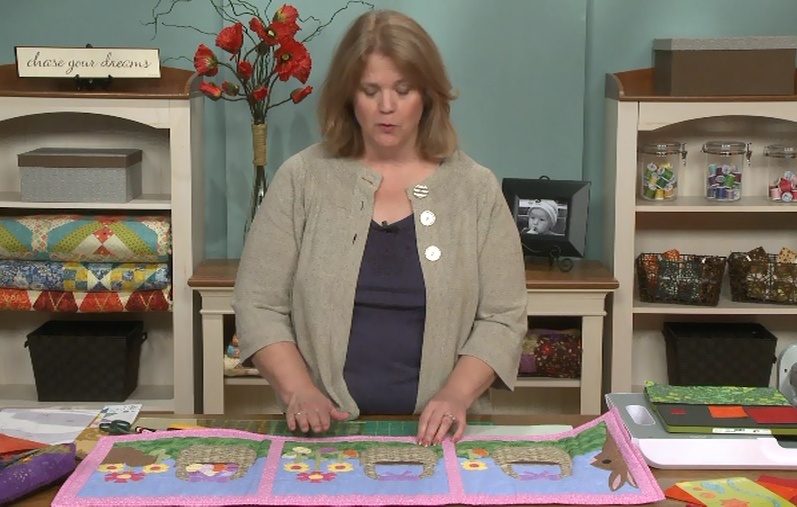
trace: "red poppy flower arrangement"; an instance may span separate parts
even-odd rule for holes
[[[166,18],[176,15],[178,5],[193,0],[157,0],[152,19],[148,24],[155,26],[155,34],[159,25],[192,29],[206,35],[215,35],[215,48],[200,43],[193,57],[194,69],[205,78],[200,88],[204,94],[214,100],[244,101],[248,104],[254,124],[265,123],[268,111],[272,108],[288,102],[297,104],[313,92],[313,88],[307,84],[312,68],[312,59],[305,44],[333,22],[336,16],[353,4],[359,4],[371,9],[375,7],[365,0],[347,0],[325,23],[312,15],[305,20],[300,18],[297,9],[291,5],[283,5],[270,16],[267,12],[271,4],[269,0],[264,10],[260,9],[250,0],[233,0],[209,1],[216,12],[227,25],[217,34],[189,26],[164,22]],[[274,100],[272,93],[278,81],[285,82],[293,78],[303,85],[295,88],[281,100]],[[217,77],[222,83],[206,78],[215,78],[221,69],[229,70],[227,78]],[[305,33],[299,25],[309,23],[315,24],[315,28]],[[306,34],[301,38],[296,38],[299,33]]]
[[[289,102],[297,104],[313,92],[313,87],[307,84],[312,68],[312,60],[306,44],[334,21],[335,17],[353,4],[359,4],[373,10],[373,5],[364,0],[347,0],[325,23],[313,16],[301,20],[296,7],[284,4],[271,15],[267,13],[272,0],[267,1],[265,9],[260,9],[250,0],[207,0],[226,25],[217,35],[189,25],[166,23],[165,18],[176,14],[178,4],[189,3],[193,0],[157,0],[150,25],[155,27],[156,36],[158,25],[191,29],[205,35],[215,35],[215,48],[199,43],[193,58],[194,67],[203,80],[199,88],[202,93],[213,100],[245,101],[251,113],[255,175],[249,217],[250,222],[266,192],[266,120],[270,109]],[[302,85],[294,88],[281,99],[272,96],[276,84],[296,79]],[[296,35],[305,33],[300,24],[313,23],[317,26],[299,40]]]
[[[268,23],[257,13],[253,13],[247,24],[237,21],[221,30],[216,37],[215,45],[221,52],[220,56],[204,43],[199,45],[194,56],[194,66],[198,74],[207,77],[215,77],[222,66],[230,70],[234,80],[225,80],[219,85],[207,79],[201,83],[200,90],[213,100],[247,101],[254,124],[265,123],[268,110],[288,102],[298,103],[312,93],[313,87],[306,85],[312,68],[311,56],[304,43],[296,40],[295,35],[300,31],[298,10],[290,5],[282,5]],[[293,77],[305,86],[296,88],[284,100],[272,101],[272,91],[277,81],[287,81]],[[252,43],[249,48],[245,48],[245,40]],[[226,13],[222,13],[225,19],[231,19]]]

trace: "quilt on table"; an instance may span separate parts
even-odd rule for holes
[[[137,263],[36,261],[0,259],[0,288],[12,288],[30,290],[72,291],[93,292],[117,291],[130,292],[137,290],[155,290],[167,288],[171,284],[169,263]]]
[[[189,430],[103,437],[78,467],[54,498],[53,506],[150,505],[428,505],[458,504],[479,505],[554,503],[583,504],[643,504],[661,500],[665,497],[639,451],[632,445],[616,408],[588,423],[557,435],[522,437],[472,436],[454,444],[448,439],[441,446],[421,447],[414,443],[414,437],[386,437],[356,436],[321,438],[302,438],[264,435],[228,429]]]
[[[118,312],[170,311],[172,306],[171,285],[164,289],[158,290],[99,292],[44,291],[4,288],[0,288],[0,310],[29,311],[40,311],[66,313],[95,313]]]
[[[10,216],[0,217],[0,259],[108,262],[167,262],[171,253],[171,237],[170,222],[168,216],[84,215],[42,215]]]

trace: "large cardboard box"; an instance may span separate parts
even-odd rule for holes
[[[690,38],[653,39],[654,59],[654,90],[658,95],[679,96],[739,96],[762,95],[795,95],[795,58],[797,54],[797,36],[769,36],[765,37]]]
[[[40,148],[35,150],[19,154],[18,159],[21,183],[21,196],[23,201],[46,202],[87,202],[126,203],[142,194],[142,151],[138,149],[92,148]]]

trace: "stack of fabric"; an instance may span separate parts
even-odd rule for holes
[[[37,214],[33,215],[0,217],[0,310],[11,310],[81,313],[171,311],[171,230],[168,216]]]

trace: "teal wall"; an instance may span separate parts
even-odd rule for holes
[[[585,179],[593,182],[588,249],[588,257],[598,257],[602,240],[601,224],[603,157],[603,86],[605,73],[652,66],[651,40],[655,38],[754,35],[797,35],[797,2],[790,0],[374,0],[376,8],[393,8],[407,13],[421,22],[438,42],[460,97],[452,108],[462,147],[476,160],[493,169],[499,177],[538,177],[544,174],[558,179]],[[187,29],[160,26],[157,37],[149,24],[157,0],[27,0],[23,2],[0,1],[8,6],[0,20],[0,63],[14,62],[14,45],[109,46],[159,47],[166,65],[190,68],[190,63],[177,57],[191,57],[198,43],[213,44],[213,38]],[[235,257],[240,254],[252,172],[248,110],[243,104],[206,101],[206,145],[207,257]],[[315,119],[316,95],[297,105],[288,104],[272,110],[269,117],[269,175],[289,156],[320,139]],[[308,45],[315,64],[308,85],[321,85],[334,44],[350,21],[365,9],[355,4]],[[168,21],[216,32],[223,26],[207,0],[180,1]],[[327,19],[344,0],[297,0],[294,4],[302,14]],[[274,93],[286,92],[296,85],[295,80]]]
[[[584,121],[584,157],[583,162],[584,178],[593,182],[587,255],[598,259],[601,253],[603,204],[601,199],[603,190],[604,86],[605,74],[653,66],[651,43],[656,38],[773,35],[797,35],[797,3],[793,0],[589,0],[586,57],[586,79]]]

